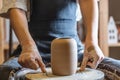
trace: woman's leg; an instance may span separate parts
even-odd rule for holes
[[[108,80],[120,80],[120,60],[117,60],[109,57],[105,57],[103,61],[99,64],[97,69],[98,69],[104,72],[105,76],[105,79]]]

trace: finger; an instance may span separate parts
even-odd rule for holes
[[[94,58],[94,61],[92,62],[88,62],[87,65],[91,67],[89,68],[96,69],[98,64],[98,59]]]
[[[102,57],[99,59],[99,63],[101,63],[103,61],[104,57]]]
[[[37,62],[43,73],[46,73],[46,70],[45,65],[42,60],[41,57],[37,59]]]
[[[29,68],[36,70],[40,67],[39,66],[36,60],[35,62],[35,59],[29,59],[31,60],[27,60],[26,62]]]
[[[96,69],[99,63],[99,57],[95,57],[95,59],[93,63],[93,68]]]
[[[101,62],[102,62],[103,58],[102,56],[96,63],[96,69]]]
[[[35,70],[39,68],[37,67],[39,67],[37,63],[36,63],[34,58],[28,58],[26,59],[19,59],[19,61],[17,61],[21,64],[20,65],[26,68],[35,69]]]
[[[88,59],[88,55],[85,55],[82,62],[80,70],[81,71],[85,70],[87,63]]]
[[[18,61],[18,62],[21,66],[26,68],[26,66],[28,65],[24,64],[24,60],[19,58]]]
[[[96,67],[97,66],[90,62],[87,63],[88,68],[90,68],[95,69]]]

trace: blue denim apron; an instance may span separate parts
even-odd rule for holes
[[[76,19],[76,9],[77,5],[76,4],[76,0],[31,0],[32,2],[32,13],[30,17],[29,28],[31,34],[36,43],[36,44],[43,59],[43,61],[46,65],[49,61],[50,63],[50,49],[51,41],[56,38],[65,37],[69,37],[73,38],[77,41],[78,47],[78,52],[79,54],[81,50],[83,50],[82,44],[81,43],[79,39],[77,34]],[[0,67],[0,76],[4,76],[0,78],[0,80],[8,80],[8,77],[12,79],[10,80],[13,80],[14,76],[13,78],[9,73],[10,73],[16,69],[17,69],[22,66],[20,66],[17,61],[17,59],[16,57],[9,60],[2,65]],[[13,55],[18,57],[21,52],[21,46],[19,45],[17,49],[14,51]],[[80,60],[81,58],[82,60],[81,56],[78,56]],[[23,79],[18,79],[21,80],[25,80]],[[23,76],[22,78],[24,78]]]
[[[83,48],[81,43],[78,37],[77,31],[76,20],[76,11],[77,7],[76,0],[32,0],[32,13],[30,17],[29,28],[31,34],[37,45],[40,52],[40,56],[41,55],[43,59],[50,59],[50,49],[51,41],[56,38],[64,37],[68,37],[73,38],[77,41],[78,47],[78,51],[82,50]]]

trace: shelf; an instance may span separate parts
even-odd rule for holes
[[[109,44],[109,47],[120,47],[120,42],[118,43]]]

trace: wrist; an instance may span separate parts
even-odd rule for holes
[[[86,47],[93,46],[98,46],[98,41],[96,40],[88,40],[88,38],[85,42]]]
[[[22,51],[34,51],[32,50],[37,51],[37,47],[35,43],[36,42],[31,41],[28,41],[24,42],[24,44],[21,44],[22,48]]]
[[[85,43],[92,44],[98,44],[98,37],[94,36],[86,36]]]
[[[38,51],[37,47],[35,46],[23,46],[22,48],[22,52],[26,52],[33,51]]]
[[[30,45],[30,46],[35,45],[35,44],[34,40],[23,40],[19,42],[21,43],[20,44],[23,46]]]

